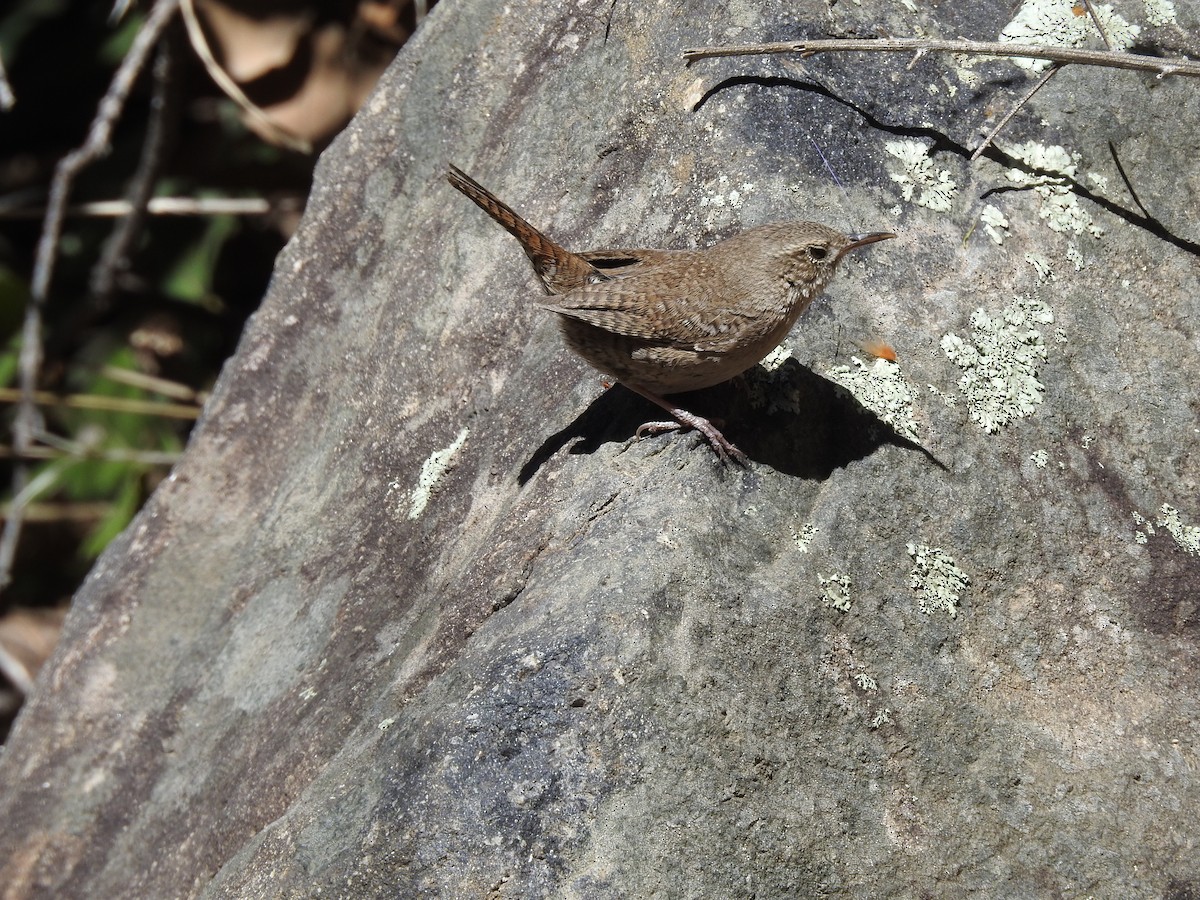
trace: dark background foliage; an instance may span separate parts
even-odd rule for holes
[[[257,214],[150,215],[142,221],[126,253],[111,269],[111,289],[96,289],[106,243],[120,226],[118,218],[71,212],[58,245],[43,326],[45,356],[39,381],[47,434],[33,459],[23,527],[11,575],[0,604],[0,741],[20,704],[22,684],[53,646],[63,609],[97,555],[126,524],[181,452],[204,398],[266,288],[275,256],[289,237],[304,204],[317,152],[341,128],[414,26],[418,15],[409,2],[251,2],[196,4],[214,54],[226,71],[257,73],[239,84],[249,98],[314,147],[311,153],[281,148],[248,128],[240,108],[215,85],[177,13],[157,49],[160,59],[142,71],[113,133],[109,153],[82,171],[72,187],[70,205],[122,199],[139,173],[150,171],[154,196],[197,199],[238,198],[266,201]],[[108,3],[77,4],[61,0],[18,0],[0,18],[0,51],[16,103],[0,116],[0,388],[6,389],[0,409],[0,484],[5,485],[5,517],[13,502],[14,438],[21,331],[49,189],[58,161],[83,142],[101,99],[145,18],[149,4],[126,10],[117,22]],[[163,102],[160,146],[148,154],[156,85]]]

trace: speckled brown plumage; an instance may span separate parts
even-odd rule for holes
[[[550,297],[541,306],[556,314],[567,344],[590,364],[670,412],[679,422],[702,432],[721,458],[746,459],[710,422],[664,400],[662,395],[701,389],[727,380],[751,368],[783,340],[797,318],[826,287],[846,251],[893,236],[889,233],[848,235],[813,222],[782,222],[757,227],[700,250],[615,249],[572,253],[548,238],[463,172],[451,165],[447,179],[519,240]]]

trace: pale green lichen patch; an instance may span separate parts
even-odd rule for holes
[[[1047,453],[1044,449],[1039,449],[1029,456],[1029,458],[1036,468],[1045,468],[1049,458]]]
[[[874,691],[878,689],[877,681],[869,675],[863,672],[859,672],[853,676],[860,689],[866,691]]]
[[[773,372],[780,368],[791,355],[791,348],[784,344],[780,344],[761,360],[760,365],[769,372]]]
[[[915,562],[910,574],[910,585],[917,594],[919,607],[923,613],[929,614],[944,610],[952,619],[956,617],[962,593],[969,583],[969,578],[955,563],[953,559],[939,548],[909,543],[906,550]]]
[[[1025,259],[1034,269],[1038,275],[1039,281],[1054,280],[1054,277],[1049,260],[1045,257],[1039,254],[1027,253]]]
[[[902,163],[902,171],[888,173],[894,182],[900,185],[903,198],[935,211],[947,211],[951,209],[953,199],[957,193],[957,185],[950,176],[949,170],[936,170],[928,154],[928,145],[916,140],[899,140],[885,143],[885,150]]]
[[[1000,40],[1026,44],[1079,47],[1089,43],[1102,47],[1102,39],[1090,17],[1077,15],[1069,0],[1026,0],[1015,16],[1000,32]],[[1115,11],[1111,5],[1092,5],[1112,44],[1112,51],[1127,50],[1135,41],[1140,31],[1138,26],[1130,23]],[[1050,66],[1050,61],[1014,58],[1014,64],[1033,72],[1041,72]]]
[[[1135,541],[1140,544],[1144,544],[1148,543],[1148,535],[1152,535],[1156,532],[1154,525],[1138,512],[1134,511],[1132,515],[1135,523],[1138,527],[1135,531]]]
[[[813,523],[809,522],[804,524],[800,530],[793,534],[793,538],[800,552],[807,553],[812,540],[820,530]]]
[[[980,217],[985,232],[995,244],[1001,245],[1008,234],[1010,223],[1001,210],[992,204],[987,204],[981,212]]]
[[[1135,540],[1139,543],[1147,543],[1147,535],[1154,535],[1156,531],[1155,526],[1168,532],[1181,550],[1192,555],[1200,556],[1200,526],[1184,523],[1178,509],[1168,504],[1163,504],[1160,508],[1158,517],[1152,522],[1137,512],[1133,514],[1135,523],[1141,527],[1135,534]]]
[[[990,433],[994,433],[1014,419],[1030,415],[1042,401],[1045,389],[1037,377],[1038,365],[1048,355],[1038,326],[1054,322],[1050,308],[1038,300],[1018,298],[998,317],[993,318],[980,308],[969,318],[975,346],[952,333],[942,336],[941,345],[946,356],[964,371],[958,383],[966,398],[970,418]]]
[[[890,711],[889,707],[877,712],[869,724],[869,728],[873,729],[877,729],[883,725],[891,722]]]
[[[415,520],[422,514],[439,482],[453,465],[468,436],[469,428],[463,427],[455,439],[449,446],[430,455],[423,464],[417,482],[410,496],[408,519]]]
[[[1078,163],[1066,149],[1058,145],[1044,145],[1035,140],[1003,147],[1006,153],[1026,163],[1029,167],[1038,171],[1030,173],[1016,167],[1005,172],[1008,180],[1019,187],[1031,187],[1040,200],[1039,215],[1052,230],[1062,233],[1089,234],[1098,237],[1104,233],[1102,228],[1094,222],[1091,216],[1079,203],[1070,186],[1077,176]]]
[[[850,592],[852,583],[848,575],[840,574],[833,574],[827,579],[818,573],[818,577],[820,585],[822,603],[844,612],[848,612],[851,608]]]
[[[1176,17],[1175,6],[1172,0],[1144,0],[1144,5],[1147,21],[1154,26],[1176,25]]]
[[[917,441],[916,423],[912,416],[913,392],[901,373],[900,366],[887,360],[877,359],[869,366],[857,357],[851,357],[852,366],[838,366],[828,371],[828,377],[849,391],[858,402],[895,430],[898,435]]]

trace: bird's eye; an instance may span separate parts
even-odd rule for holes
[[[826,247],[819,245],[814,245],[807,248],[808,254],[813,261],[820,261],[826,258],[828,251]]]

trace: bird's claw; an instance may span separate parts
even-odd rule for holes
[[[636,429],[635,438],[640,439],[648,435],[654,435],[686,428],[692,428],[701,434],[708,442],[722,463],[729,463],[731,460],[743,466],[748,466],[748,458],[742,451],[729,441],[710,420],[688,413],[688,421],[659,421],[643,423]]]

